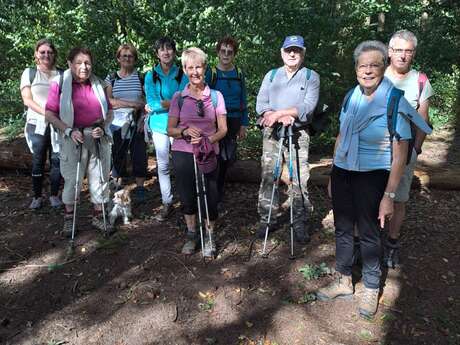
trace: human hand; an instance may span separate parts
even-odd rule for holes
[[[146,113],[150,113],[151,111],[151,109],[148,104],[145,104],[145,105],[144,109]]]
[[[246,131],[246,127],[244,126],[240,126],[239,133],[238,131],[237,137],[240,141],[241,140],[245,139],[247,134]]]
[[[95,139],[101,138],[104,134],[104,130],[100,127],[99,126],[94,128],[93,129],[91,133],[92,137]]]
[[[276,123],[278,119],[278,115],[276,112],[272,111],[267,111],[269,112],[265,112],[261,121],[261,125],[262,125],[265,127],[271,127]]]
[[[380,225],[381,229],[384,229],[385,223],[386,220],[390,221],[392,217],[394,210],[394,204],[393,200],[386,196],[384,196],[381,200],[379,208],[379,213],[378,218],[380,221]]]
[[[82,144],[84,142],[84,138],[82,133],[77,129],[74,129],[71,133],[71,138],[75,144]]]
[[[160,103],[163,108],[167,110],[169,109],[170,105],[170,101],[168,100],[162,100]]]
[[[288,115],[286,116],[282,116],[276,121],[280,123],[285,127],[289,126],[293,124],[295,119],[294,118],[294,117]]]
[[[193,140],[193,138],[197,139],[201,139],[201,130],[198,128],[191,126],[190,126],[183,132],[184,134],[184,136],[190,136]]]

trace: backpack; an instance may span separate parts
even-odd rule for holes
[[[417,112],[420,106],[420,98],[427,81],[428,81],[428,78],[426,74],[422,72],[419,72],[418,81],[418,92],[419,90],[416,108]]]
[[[160,98],[163,99],[164,99],[162,92],[162,82],[160,77],[157,71],[153,68],[152,69],[152,80],[154,85],[157,83],[155,82],[159,82],[160,86]],[[183,69],[178,67],[178,70],[176,75],[174,79],[176,80],[179,85],[181,84],[182,80],[184,74]]]
[[[387,125],[390,136],[390,143],[392,143],[394,138],[399,141],[401,137],[396,130],[398,114],[398,109],[400,100],[404,95],[404,91],[399,89],[395,87],[392,87],[387,101]],[[415,140],[415,127],[411,124],[411,128],[412,138],[409,140],[408,153],[406,161],[406,165],[410,163],[411,159],[411,154],[414,146]],[[347,110],[349,101],[353,93],[355,88],[348,91],[343,101],[342,105],[342,109],[345,113]],[[391,162],[393,157],[392,146],[391,147]]]
[[[216,90],[212,89],[210,89],[210,92],[211,100],[214,110],[217,108],[218,102],[218,98]],[[180,112],[183,105],[184,99],[181,92],[179,92],[179,96],[178,101],[179,110]]]
[[[330,121],[329,116],[328,109],[329,109],[328,105],[324,103],[319,99],[315,108],[312,115],[311,121],[308,123],[302,123],[297,125],[296,129],[301,129],[305,128],[309,130],[308,131],[310,136],[314,136],[319,134],[327,128]],[[280,68],[276,68],[271,70],[269,79],[270,83],[274,80],[275,75]],[[307,68],[305,84],[306,85],[310,78],[312,73],[312,69]]]
[[[235,67],[236,73],[236,77],[219,77],[219,75],[216,67],[211,67],[210,72],[211,70],[211,79],[209,85],[210,89],[215,89],[218,80],[236,81],[239,82],[241,91],[240,98],[240,107],[238,108],[227,108],[228,113],[229,112],[242,112],[247,109],[246,108],[243,99],[243,90],[244,80],[245,82],[244,74],[240,71],[238,69],[236,65]]]
[[[37,73],[37,67],[30,67],[29,70],[29,80],[31,87]],[[60,95],[62,91],[62,87],[64,70],[60,68],[56,68],[56,69],[59,74],[59,93]],[[22,116],[26,116],[28,107],[24,106],[24,115]]]
[[[122,79],[118,74],[117,72],[114,72],[109,75],[109,79],[111,84],[112,90],[116,81]],[[143,95],[144,93],[145,95],[144,88],[144,75],[138,71],[137,72]]]

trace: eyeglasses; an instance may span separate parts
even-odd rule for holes
[[[119,56],[122,58],[127,59],[132,59],[135,57],[132,55],[124,54]]]
[[[384,64],[372,63],[370,64],[362,64],[357,67],[358,70],[361,71],[367,71],[369,69],[373,71],[380,69],[383,65]]]
[[[225,49],[221,48],[220,51],[221,54],[224,55],[234,55],[234,50],[230,49]]]
[[[204,117],[204,104],[202,100],[198,100],[196,103],[197,111],[197,115],[200,117]]]
[[[41,56],[48,55],[53,55],[55,54],[54,51],[38,51],[39,55],[43,55]]]
[[[303,49],[298,47],[294,47],[295,46],[291,47],[288,47],[283,49],[283,51],[287,54],[291,54],[292,51],[295,54],[301,54],[303,51]]]
[[[415,51],[415,49],[400,49],[390,48],[393,52],[394,53],[398,55],[406,54],[409,55],[413,55]]]

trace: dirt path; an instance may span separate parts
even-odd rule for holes
[[[124,226],[109,242],[98,236],[89,226],[89,202],[85,198],[81,211],[76,254],[71,262],[64,262],[67,243],[59,234],[62,223],[62,214],[46,208],[34,213],[25,208],[29,200],[30,182],[27,176],[2,174],[0,182],[0,344],[124,344],[254,344],[460,344],[460,283],[460,244],[458,233],[460,192],[412,190],[412,201],[403,231],[402,267],[387,274],[378,313],[373,322],[359,319],[356,310],[361,284],[356,284],[357,296],[352,302],[339,301],[326,303],[314,301],[311,293],[331,280],[323,264],[333,268],[335,248],[329,201],[323,189],[312,186],[311,195],[316,208],[313,221],[315,230],[311,243],[303,247],[296,247],[297,260],[288,260],[288,231],[286,226],[269,238],[269,259],[260,258],[261,242],[253,240],[257,223],[256,208],[257,185],[229,184],[228,191],[227,213],[220,222],[218,242],[220,250],[218,258],[204,266],[199,255],[184,257],[179,253],[185,237],[179,227],[179,212],[175,213],[170,222],[161,224],[153,220],[151,210],[160,206],[158,185],[151,179],[147,202],[135,209],[135,221],[129,226]],[[433,156],[433,150],[443,158],[435,142],[423,155]],[[359,281],[359,269],[355,278]]]

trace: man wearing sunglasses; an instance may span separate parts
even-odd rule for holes
[[[407,30],[400,30],[393,34],[389,43],[389,53],[390,63],[384,75],[391,80],[396,87],[405,91],[404,96],[409,102],[428,123],[429,121],[429,99],[434,95],[433,90],[428,79],[424,73],[412,69],[412,63],[415,56],[417,45],[417,38],[413,33]],[[397,190],[394,202],[394,212],[390,222],[388,237],[385,242],[384,251],[384,264],[390,268],[394,268],[399,265],[399,241],[400,229],[405,216],[405,205],[409,198],[410,188],[418,155],[422,152],[422,145],[426,135],[418,129],[415,133],[415,140],[413,143],[413,151],[408,153],[411,155],[410,161],[407,165]]]
[[[260,216],[260,226],[257,233],[259,238],[264,238],[271,206],[273,215],[277,217],[279,206],[277,193],[271,197],[274,180],[273,172],[278,153],[278,139],[276,134],[282,126],[292,126],[294,131],[293,142],[294,150],[293,154],[294,170],[293,198],[292,202],[294,217],[294,232],[296,241],[302,244],[308,243],[310,237],[306,227],[309,213],[313,210],[309,200],[307,188],[307,183],[309,176],[308,153],[310,138],[307,127],[318,101],[320,82],[320,78],[317,73],[302,66],[305,55],[304,39],[300,36],[295,35],[286,37],[281,48],[281,55],[284,65],[280,68],[269,71],[265,76],[258,94],[256,108],[259,118],[258,122],[263,129],[263,152],[261,161],[262,171],[262,178],[259,193],[258,209]],[[283,146],[282,153],[288,162],[287,148]],[[276,230],[275,226],[270,225],[269,231]],[[274,223],[271,219],[270,224]]]

